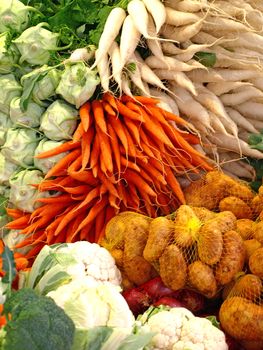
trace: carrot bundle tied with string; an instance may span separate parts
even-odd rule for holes
[[[99,242],[103,236],[106,223],[116,214],[122,211],[130,210],[153,217],[168,214],[173,211],[181,204],[185,203],[184,194],[177,180],[177,176],[192,172],[207,171],[212,169],[205,156],[197,151],[193,146],[199,143],[198,137],[189,133],[188,123],[158,107],[158,100],[140,96],[129,97],[125,95],[118,99],[106,92],[101,99],[85,103],[79,110],[80,122],[70,143],[64,144],[68,152],[47,174],[43,182],[38,185],[39,191],[58,191],[57,197],[37,199],[43,204],[30,215],[9,211],[15,220],[6,225],[13,229],[19,229],[26,238],[16,246],[30,245],[31,249],[28,254],[27,258],[33,258],[44,244],[51,244],[61,242],[73,242],[79,240],[87,240],[91,242]],[[52,156],[64,152],[63,145],[52,150]],[[36,157],[49,157],[50,153],[44,153]]]

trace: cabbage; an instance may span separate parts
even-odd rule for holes
[[[78,62],[74,64],[69,64],[65,66],[65,70],[62,74],[60,82],[56,90],[56,92],[62,96],[65,100],[78,108],[89,99],[91,98],[96,88],[100,81],[98,75],[94,70],[90,70],[84,62]]]
[[[32,88],[31,92],[31,97],[36,103],[41,104],[43,100],[46,100],[55,95],[56,93],[55,91],[59,83],[61,72],[55,68],[45,65],[35,69],[27,74],[23,75],[21,79],[21,83],[24,89]],[[31,83],[33,79],[35,81],[33,87]]]
[[[8,115],[4,113],[0,112],[0,146],[3,145],[6,139],[6,133],[9,128],[11,128],[12,124],[12,122]]]
[[[17,171],[19,167],[17,164],[13,163],[6,159],[2,153],[0,151],[0,184],[5,185],[9,185],[9,179],[12,174]]]
[[[21,55],[19,63],[23,63],[25,61],[32,65],[42,65],[47,64],[50,58],[50,51],[58,50],[57,43],[59,35],[58,33],[54,33],[42,27],[47,23],[39,23],[38,25],[31,27],[27,29],[17,38],[13,41],[16,45]]]
[[[16,97],[20,96],[22,92],[22,87],[16,80],[13,74],[7,74],[5,75],[0,75],[0,112],[2,112],[6,114],[9,114],[10,107],[10,103],[13,98]]]
[[[0,33],[4,32],[10,29],[17,32],[21,32],[28,26],[29,18],[29,14],[30,10],[34,10],[32,7],[26,6],[21,2],[17,0],[1,0],[0,3]]]
[[[36,158],[34,158],[34,166],[39,169],[45,174],[61,159],[67,154],[67,152],[63,152],[59,154],[52,157],[44,158],[40,159]],[[41,153],[52,149],[64,143],[63,141],[53,141],[46,138],[43,138],[39,143],[35,151],[35,156],[36,156]]]
[[[18,52],[15,46],[11,44],[7,46],[7,41],[9,35],[11,35],[7,32],[3,32],[5,33],[0,34],[0,74],[7,74],[14,70],[16,64],[18,60]]]
[[[41,205],[39,202],[35,202],[37,198],[43,197],[43,193],[39,192],[38,189],[31,185],[35,184],[39,184],[44,178],[42,172],[38,170],[28,170],[26,169],[21,171],[17,172],[11,177],[9,181],[10,185],[10,192],[9,199],[12,204],[17,208],[24,211],[28,212],[32,212]]]
[[[42,116],[40,127],[39,129],[44,132],[45,136],[50,139],[56,141],[64,140],[68,140],[72,138],[73,133],[76,129],[78,116],[78,111],[68,104],[62,100],[57,100],[51,104],[47,109]]]
[[[40,141],[40,137],[38,133],[34,130],[22,128],[10,128],[6,134],[6,140],[2,148],[2,154],[10,161],[25,168],[33,164],[33,158],[35,150],[39,141]]]
[[[11,101],[10,106],[10,118],[14,124],[18,125],[19,126],[33,127],[38,127],[40,124],[40,120],[42,115],[45,110],[44,108],[33,102],[29,102],[27,108],[25,112],[22,111],[20,107],[20,97],[16,97]]]

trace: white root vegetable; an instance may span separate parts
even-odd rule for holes
[[[94,45],[89,45],[88,47],[80,48],[75,49],[71,54],[69,58],[64,61],[64,63],[68,62],[72,62],[83,61],[87,62],[94,57],[96,49]]]
[[[253,79],[250,80],[250,83],[255,87],[262,91],[263,91],[263,76]]]
[[[224,94],[219,97],[224,105],[232,106],[235,106],[242,103],[254,98],[263,98],[263,92],[257,89],[252,86],[248,86],[250,87],[246,87],[241,90],[240,91],[240,87],[237,92]]]
[[[230,81],[231,82],[224,81],[226,82],[217,82],[209,83],[206,85],[207,89],[208,89],[216,95],[219,96],[223,94],[227,93],[236,89],[243,86],[249,86],[254,85],[248,82]]]
[[[131,97],[133,97],[133,95],[131,91],[129,81],[124,73],[122,76],[122,89],[123,93]]]
[[[203,10],[208,7],[207,1],[202,0],[198,1],[187,0],[183,0],[179,2],[176,7],[179,11],[191,12],[192,13],[197,12],[201,10]]]
[[[245,102],[240,104],[234,107],[240,112],[240,113],[253,120],[259,120],[263,122],[263,103],[255,102],[251,101],[247,101]]]
[[[192,122],[197,128],[196,124],[196,121],[200,122],[205,130],[207,129],[208,130],[213,131],[212,126],[211,128],[210,118],[208,113],[204,107],[201,104],[194,100],[192,96],[187,90],[180,87],[172,83],[170,88],[171,90],[175,95],[175,100],[178,106],[180,112],[181,112],[188,117],[190,122]]]
[[[189,72],[187,72],[187,76],[195,83],[200,83],[219,82],[224,82],[224,80],[222,76],[213,69],[209,68],[206,70],[197,69]]]
[[[187,64],[183,62],[178,61],[175,57],[164,56],[163,61],[169,66],[171,70],[178,71],[190,71],[199,68],[207,69],[203,65],[196,61],[190,62],[192,64]],[[160,61],[157,57],[153,56],[148,56],[145,61],[146,64],[151,68],[163,69],[164,65],[164,63]]]
[[[136,64],[136,68],[134,70],[130,71],[128,71],[128,74],[131,80],[136,87],[139,88],[144,95],[149,96],[150,94],[149,89],[147,83],[142,82],[142,78],[140,68],[138,64]],[[131,60],[132,63],[136,63],[136,60],[132,60],[132,57]]]
[[[181,53],[182,51],[182,49],[181,49],[174,44],[175,43],[169,42],[164,42],[161,44],[163,52],[169,55],[176,55]]]
[[[186,62],[192,59],[192,58],[197,52],[206,50],[209,47],[215,44],[216,43],[211,43],[213,44],[194,44],[190,45],[185,49],[180,52],[182,53],[177,54],[176,58],[181,61]],[[213,52],[213,49],[212,50]]]
[[[156,39],[146,39],[146,42],[149,49],[152,53],[155,56],[162,61],[164,56],[160,40]],[[157,35],[155,25],[153,20],[151,16],[149,16],[148,27],[149,34],[155,36]]]
[[[247,170],[243,165],[246,163],[244,162],[234,160],[236,159],[232,160],[231,159],[228,161],[222,161],[221,165],[221,169],[225,172],[228,172],[232,174],[235,174],[236,177],[241,178],[243,178],[252,181],[255,179],[255,172]],[[254,168],[252,167],[251,167],[252,169]]]
[[[179,27],[175,27],[170,25],[166,25],[161,28],[160,32],[164,37],[164,38],[180,43],[178,42],[183,42],[188,40],[195,36],[201,29],[203,24],[203,18],[199,20],[199,21],[192,24],[187,25]]]
[[[203,31],[201,31],[191,38],[192,42],[200,44],[207,44],[212,45],[213,43],[217,43],[217,45],[230,42],[236,39],[226,39],[223,37],[222,36],[220,37],[219,38]]]
[[[148,11],[152,16],[154,20],[156,28],[156,33],[159,33],[161,27],[162,27],[166,20],[166,12],[165,7],[161,1],[159,0],[142,0],[145,6]]]
[[[258,77],[259,73],[258,71],[245,69],[244,70],[238,69],[240,70],[223,69],[219,68],[214,68],[213,71],[220,76],[221,76],[222,79],[226,81],[234,81],[249,80]]]
[[[120,70],[123,68],[134,52],[140,40],[141,34],[137,29],[134,24],[131,16],[129,14],[125,19],[123,23],[120,39]]]
[[[162,69],[156,69],[154,71],[158,77],[162,80],[171,80],[175,82],[180,86],[184,88],[190,92],[194,95],[197,95],[197,93],[194,85],[192,81],[189,79],[185,73]]]
[[[165,7],[166,13],[166,19],[165,23],[170,25],[177,26],[182,26],[194,23],[198,21],[200,19],[199,16],[193,13],[178,11],[170,7]]]
[[[256,129],[261,130],[263,130],[263,121],[261,120],[254,119],[250,118],[248,118],[248,121],[252,123]]]
[[[209,140],[213,143],[215,144],[223,150],[228,151],[226,150],[237,152],[235,153],[240,153],[246,156],[253,157],[251,158],[263,159],[263,152],[257,151],[259,150],[251,149],[250,147],[245,141],[241,140],[237,141],[235,137],[231,135],[226,135],[219,133],[213,133],[215,134],[208,135]]]
[[[159,90],[155,88],[150,88],[150,92],[151,96],[159,98],[161,101],[165,102],[165,104],[169,105],[170,109],[171,109],[173,114],[178,115],[179,115],[179,110],[177,105],[174,99],[166,93]]]
[[[218,16],[214,17],[210,17],[210,21],[204,21],[202,28],[203,31],[214,34],[214,33],[218,33],[219,30],[220,32],[220,36],[222,36],[221,32],[226,32],[228,33],[232,31],[233,32],[246,32],[251,29],[247,26],[246,25],[235,20],[233,20],[229,18],[225,18]]]
[[[246,130],[252,133],[257,133],[258,131],[251,122],[250,122],[240,113],[236,110],[230,107],[226,107],[226,110],[231,119],[235,122],[237,126]]]
[[[102,34],[101,34],[99,42],[95,61],[91,67],[91,69],[95,68],[96,67],[98,62],[109,50],[113,42],[119,33],[122,25],[126,17],[126,13],[125,10],[119,7],[115,7],[110,13],[108,17],[104,26]]]
[[[218,116],[210,111],[208,111],[210,118],[211,125],[214,131],[217,132],[222,133],[227,135],[228,133],[224,125]]]
[[[101,57],[97,64],[97,67],[98,73],[100,77],[100,82],[104,92],[110,91],[109,90],[109,86],[111,71],[110,73],[109,58],[107,52],[105,55]],[[97,55],[97,51],[95,54],[95,59]]]
[[[116,82],[118,86],[118,87],[121,94],[122,88],[122,68],[120,63],[121,61],[120,54],[120,50],[119,46],[116,41],[113,41],[113,42],[109,50],[109,53],[111,61],[112,72],[112,76]]]

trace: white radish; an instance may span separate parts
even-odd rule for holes
[[[169,66],[171,70],[180,71],[190,71],[195,69],[200,68],[206,69],[203,65],[196,61],[191,62],[191,65],[180,61],[173,57],[164,56],[163,61]],[[156,68],[160,69],[164,68],[164,63],[154,56],[148,56],[145,61],[146,64],[151,68]]]
[[[211,125],[212,127],[215,132],[219,132],[224,134],[228,134],[228,133],[224,125],[220,119],[219,119],[217,115],[216,115],[210,111],[208,111],[209,117],[210,115],[210,119]]]
[[[176,27],[169,25],[163,26],[163,27],[160,32],[166,39],[171,40],[177,42],[184,42],[190,39],[196,35],[201,29],[203,24],[203,18],[198,21],[192,24],[187,25],[180,27]]]
[[[195,120],[201,123],[204,128],[209,130],[211,131],[213,130],[211,126],[210,119],[208,112],[206,110],[201,104],[194,100],[192,96],[187,90],[173,84],[172,83],[170,88],[175,95],[175,100],[178,106],[180,112],[181,112],[188,117],[190,122],[191,122],[196,126]]]
[[[227,150],[237,152],[239,155],[241,150],[241,155],[249,156],[250,157],[259,159],[263,159],[263,152],[257,151],[259,150],[251,149],[250,147],[245,141],[241,140],[237,141],[235,137],[231,135],[227,135],[219,133],[215,133],[208,136],[208,137],[211,142],[215,144],[223,150]]]
[[[229,18],[225,18],[217,16],[215,17],[210,18],[210,22],[206,21],[204,21],[202,28],[203,31],[210,33],[216,33],[220,32],[220,33],[220,37],[222,35],[221,33],[224,32],[245,32],[251,31],[251,29],[247,26],[241,23],[236,21]]]
[[[163,60],[163,53],[160,40],[158,39],[146,39],[147,46],[154,56],[158,57],[161,60]],[[151,16],[149,16],[148,27],[148,33],[149,31],[150,35],[155,36],[157,35],[155,25],[153,20]]]
[[[250,80],[250,83],[255,87],[262,91],[263,91],[263,76],[253,79]]]
[[[104,92],[110,91],[109,90],[110,73],[110,69],[108,56],[107,52],[105,55],[101,57],[97,64],[97,67],[98,73],[100,77],[100,83],[102,87]],[[95,56],[96,58],[97,53],[96,51]]]
[[[120,63],[121,61],[120,54],[120,50],[119,46],[116,41],[113,41],[113,42],[109,50],[109,53],[111,61],[112,71],[112,75],[118,86],[120,92],[121,94],[122,88],[122,68]]]
[[[259,130],[263,130],[263,122],[262,120],[252,119],[253,118],[247,120],[249,121],[253,124],[255,128]]]
[[[134,52],[140,40],[141,34],[136,28],[130,15],[128,15],[125,19],[123,23],[120,39],[120,71],[123,68]]]
[[[200,31],[194,36],[193,36],[191,40],[195,43],[203,44],[207,44],[212,45],[213,43],[217,43],[217,45],[229,42],[236,40],[237,39],[226,39],[223,37],[222,36],[220,37],[219,38],[214,36],[209,33],[203,32],[205,31]]]
[[[207,1],[202,0],[198,1],[186,0],[181,0],[177,5],[177,9],[180,11],[184,11],[194,13],[192,12],[197,12],[204,9],[208,7],[207,2]]]
[[[249,86],[239,91],[232,93],[224,94],[219,97],[224,105],[232,106],[235,106],[242,103],[247,101],[253,98],[263,98],[263,92],[251,86]]]
[[[122,89],[123,93],[131,97],[133,97],[133,95],[131,91],[129,81],[124,73],[122,76]]]
[[[181,61],[186,62],[190,60],[197,52],[206,50],[208,47],[214,45],[215,43],[211,44],[195,44],[189,45],[186,49],[182,50],[182,53],[177,55],[176,58]]]
[[[223,153],[222,158],[220,153],[220,163],[221,167],[224,172],[231,172],[229,173],[234,174],[239,178],[245,178],[251,181],[255,179],[255,171],[254,169],[251,165],[249,170],[244,166],[246,163],[239,160],[228,158],[224,159],[224,155],[228,155],[230,153]]]
[[[206,70],[198,69],[188,72],[187,71],[187,76],[195,83],[200,83],[219,82],[224,82],[224,78],[213,69],[209,68]]]
[[[176,55],[181,53],[182,51],[182,49],[176,46],[174,43],[170,42],[164,42],[160,45],[162,45],[162,48],[163,52],[169,55]],[[153,55],[157,56],[156,54]]]
[[[193,83],[187,76],[187,75],[182,72],[176,71],[167,70],[163,69],[157,69],[154,71],[158,77],[162,80],[171,80],[175,82],[180,86],[184,88],[190,92],[194,95],[198,95],[197,94],[195,87]]]
[[[174,99],[171,97],[166,93],[159,90],[155,88],[150,88],[150,92],[151,96],[159,98],[161,100],[167,104],[170,108],[173,114],[178,115],[179,115],[179,110],[177,105]]]
[[[170,7],[166,7],[165,9],[166,11],[166,19],[165,23],[170,25],[177,26],[182,26],[194,23],[198,21],[200,19],[199,16],[193,13],[185,12],[178,11]]]
[[[209,83],[206,85],[207,89],[208,89],[216,95],[219,96],[223,94],[227,93],[236,89],[242,86],[250,86],[253,84],[249,82],[235,81],[229,81],[231,82],[226,81],[224,82],[217,82]]]
[[[109,50],[113,42],[119,33],[122,25],[126,17],[126,13],[125,10],[119,7],[114,7],[116,8],[113,8],[108,16],[104,26],[102,34],[101,34],[99,42],[95,61],[91,67],[91,69],[95,68],[98,62]]]
[[[166,17],[166,12],[164,4],[159,0],[142,0],[145,6],[148,11],[152,16],[154,20],[156,28],[156,33],[159,33],[160,29],[163,25],[165,23]]]
[[[248,118],[252,119],[259,120],[263,121],[263,103],[255,102],[251,101],[247,101],[243,103],[236,106],[235,107],[239,112]]]
[[[257,78],[259,74],[259,72],[254,70],[237,70],[225,69],[215,68],[214,71],[216,74],[220,75],[223,80],[230,81],[235,81],[248,80],[253,78]]]
[[[84,61],[87,62],[94,57],[94,56],[96,49],[94,45],[89,45],[89,46],[82,48],[75,49],[71,54],[69,58],[64,61],[65,63],[68,62]]]
[[[136,63],[136,66],[134,70],[130,71],[128,71],[128,74],[131,80],[136,87],[139,88],[144,95],[149,96],[150,94],[149,89],[146,83],[145,84],[142,80],[140,68],[136,61],[131,59],[131,63]]]
[[[257,133],[258,131],[253,124],[254,123],[249,122],[247,118],[245,117],[240,113],[236,110],[230,107],[226,107],[226,111],[230,117],[236,124],[239,128],[242,128],[252,133]]]

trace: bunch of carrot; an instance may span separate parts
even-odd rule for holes
[[[146,97],[138,96],[132,98],[125,95],[118,99],[106,92],[102,99],[85,103],[80,109],[80,122],[73,136],[72,140],[54,149],[38,155],[39,158],[51,157],[62,152],[68,151],[67,155],[63,158],[47,173],[44,181],[38,185],[39,191],[57,191],[56,196],[37,199],[43,204],[31,214],[7,209],[14,220],[7,224],[7,228],[19,230],[26,238],[16,247],[31,246],[26,258],[33,258],[40,250],[44,244],[52,244],[60,242],[73,242],[79,240],[87,240],[91,242],[98,242],[103,237],[105,225],[112,217],[120,211],[131,210],[154,217],[163,214],[167,214],[175,210],[180,204],[185,202],[184,195],[175,175],[189,172],[209,171],[213,167],[207,163],[205,155],[200,154],[192,145],[199,144],[199,138],[187,131],[188,123],[179,117],[158,107],[158,100]]]

